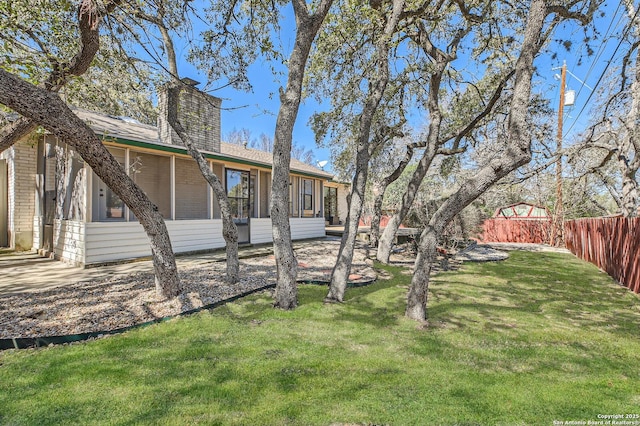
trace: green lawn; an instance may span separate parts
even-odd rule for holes
[[[433,282],[429,305],[429,327],[424,327],[403,318],[404,300],[409,276],[400,274],[399,269],[387,268],[395,278],[349,291],[346,304],[324,306],[325,287],[301,286],[301,306],[293,312],[276,311],[268,294],[256,295],[218,309],[132,331],[125,334],[78,345],[0,353],[0,424],[152,424],[323,425],[348,423],[408,425],[499,424],[551,425],[554,421],[599,420],[598,415],[640,414],[640,300],[591,265],[564,254],[512,252],[508,262],[467,265],[458,271],[439,275]]]

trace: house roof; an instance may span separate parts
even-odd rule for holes
[[[111,138],[120,143],[172,152],[187,153],[186,149],[182,146],[162,143],[159,138],[157,127],[144,124],[128,118],[118,117],[81,109],[74,107],[74,113],[89,125],[95,133],[106,138]],[[268,168],[272,168],[272,153],[229,143],[221,142],[221,152],[202,151],[208,158],[233,161]],[[332,179],[333,175],[321,169],[292,158],[290,168],[292,172],[328,179]]]

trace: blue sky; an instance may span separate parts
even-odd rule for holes
[[[280,105],[278,94],[279,86],[286,87],[286,75],[275,77],[272,73],[269,65],[259,61],[251,66],[249,78],[254,90],[249,93],[231,88],[227,88],[207,92],[213,95],[223,99],[221,118],[221,129],[223,137],[235,129],[239,130],[245,128],[250,130],[253,137],[257,138],[263,133],[273,138],[276,120]],[[320,148],[316,145],[313,131],[309,128],[308,123],[313,113],[320,110],[320,105],[312,99],[306,99],[301,105],[293,134],[293,142],[299,146],[303,146],[307,149],[313,149],[315,161],[330,160],[330,150],[326,148]],[[176,52],[180,59],[179,67],[181,75],[192,78],[203,83],[198,87],[202,89],[208,77],[186,61],[187,50],[184,48]],[[280,42],[290,47],[293,43],[295,23],[292,10],[289,4],[285,13],[284,21],[279,22],[283,28],[280,37]],[[330,163],[323,168],[331,172]],[[213,82],[212,87],[217,86]]]
[[[586,45],[582,41],[584,34],[581,27],[574,22],[569,22],[559,27],[553,38],[557,40],[573,40],[570,52],[556,42],[549,47],[558,55],[553,60],[548,53],[541,56],[536,62],[539,75],[534,79],[537,84],[535,90],[549,99],[551,107],[556,111],[559,105],[560,83],[554,76],[561,74],[559,69],[566,60],[567,70],[566,90],[575,90],[576,98],[575,105],[564,109],[564,124],[563,129],[565,146],[571,143],[588,127],[592,114],[598,114],[597,110],[592,109],[596,96],[594,92],[599,88],[607,84],[606,72],[614,69],[620,64],[628,46],[620,43],[626,20],[626,11],[621,2],[610,1],[604,4],[601,9],[602,13],[597,13],[594,19],[595,28],[599,34],[597,39],[593,40],[590,45],[593,51],[589,56]]]
[[[572,74],[594,89],[609,61],[616,65],[624,53],[624,46],[614,55],[614,51],[618,44],[625,20],[622,16],[625,12],[623,7],[619,7],[620,2],[610,2],[603,6],[604,15],[596,17],[596,26],[601,38],[591,41],[592,55],[587,55],[587,49],[582,41],[583,33],[580,27],[574,23],[567,23],[558,28],[554,36],[554,40],[564,40],[569,39],[573,41],[570,52],[555,41],[536,61],[538,73],[534,78],[534,91],[548,98],[553,109],[557,109],[559,101],[559,82],[553,77],[561,71],[552,69],[560,67],[565,60],[569,73],[567,77],[567,89],[576,90],[576,106],[565,108],[564,129],[566,145],[587,127],[590,115],[591,91],[570,74]],[[286,75],[281,76],[277,82],[268,65],[258,62],[250,68],[250,79],[254,90],[250,93],[227,88],[210,93],[223,99],[222,126],[223,137],[234,129],[248,128],[256,139],[262,132],[273,137],[277,112],[279,108],[278,87],[286,84]],[[307,123],[312,114],[322,108],[314,100],[308,99],[301,105],[293,136],[294,143],[314,150],[316,160],[330,160],[330,149],[316,147],[314,135]],[[290,11],[285,14],[285,21],[282,25],[281,43],[290,45],[293,35],[293,17]],[[179,66],[181,74],[205,83],[207,78],[183,59]],[[187,51],[177,51],[179,57],[185,58]],[[324,169],[332,171],[331,162]],[[556,52],[556,58],[551,57],[551,51]]]

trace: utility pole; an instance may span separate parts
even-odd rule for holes
[[[550,242],[552,246],[561,246],[564,242],[564,230],[563,191],[562,168],[562,157],[563,127],[563,113],[565,101],[566,69],[566,60],[561,68],[560,91],[560,99],[558,111],[557,149],[556,172],[556,200],[552,225]]]

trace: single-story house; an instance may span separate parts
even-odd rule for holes
[[[49,134],[34,134],[0,155],[0,245],[25,250],[39,250],[76,265],[90,265],[148,256],[151,250],[142,227],[126,206],[98,177],[73,149]],[[166,94],[162,92],[158,95],[160,115],[157,128],[131,120],[79,109],[75,111],[102,139],[105,146],[158,207],[165,219],[175,253],[210,250],[224,247],[220,210],[211,190],[198,168],[166,121]],[[269,205],[271,185],[272,155],[267,152],[222,142],[220,136],[220,100],[191,87],[181,92],[179,119],[193,138],[195,144],[205,155],[212,169],[223,182],[233,209],[241,243],[259,244],[273,241]],[[289,181],[290,193],[289,213],[293,240],[325,236],[325,221],[338,216],[338,184],[332,181],[332,174],[292,158]]]

